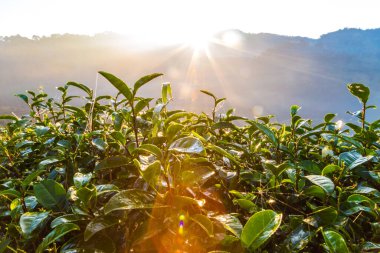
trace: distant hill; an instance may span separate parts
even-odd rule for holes
[[[365,30],[355,29],[344,29],[321,36],[317,39],[284,36],[271,34],[248,34],[237,30],[220,32],[214,38],[208,49],[208,53],[201,51],[195,54],[193,48],[180,45],[155,47],[141,44],[133,39],[110,33],[99,34],[94,36],[74,35],[53,35],[49,37],[34,37],[30,39],[19,36],[0,37],[0,113],[16,112],[21,113],[25,107],[14,95],[29,89],[37,89],[40,85],[50,92],[54,92],[54,87],[69,81],[78,81],[95,88],[96,71],[104,70],[115,74],[131,83],[140,76],[154,72],[161,72],[165,74],[164,78],[142,90],[147,94],[156,98],[159,94],[159,82],[164,81],[172,82],[175,99],[172,106],[199,111],[210,106],[210,101],[197,90],[206,88],[221,97],[228,97],[226,107],[236,107],[237,114],[249,116],[264,114],[276,114],[280,121],[287,119],[290,105],[297,104],[302,106],[300,113],[306,117],[317,118],[331,111],[339,113],[338,117],[348,121],[353,120],[345,112],[359,109],[359,103],[346,92],[346,84],[352,82],[360,82],[370,86],[372,94],[370,102],[380,107],[380,29]],[[113,88],[99,77],[98,94],[114,92]],[[232,33],[240,39],[235,45],[229,46],[222,42],[226,33]],[[379,114],[375,110],[372,115]]]

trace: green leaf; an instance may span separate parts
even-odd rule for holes
[[[75,173],[73,178],[74,184],[77,188],[80,188],[85,186],[90,182],[92,175],[92,173],[83,174],[83,173],[78,172],[76,173]]]
[[[362,247],[362,250],[367,251],[373,252],[377,251],[377,253],[380,249],[380,243],[375,243],[367,241],[367,242],[364,243]]]
[[[119,167],[126,165],[130,163],[130,159],[129,159],[125,156],[119,155],[117,156],[109,157],[103,160],[98,164],[95,167],[95,171]]]
[[[168,126],[168,124],[180,118],[186,117],[190,117],[194,115],[193,113],[185,112],[179,111],[181,112],[177,112],[171,115],[165,120],[164,125],[167,126]]]
[[[87,241],[95,234],[98,232],[114,225],[117,224],[119,219],[117,217],[109,216],[99,216],[101,217],[97,217],[89,223],[88,224],[86,227],[84,234],[84,240]]]
[[[49,245],[65,235],[66,234],[72,231],[76,230],[80,230],[79,226],[75,225],[77,224],[69,223],[65,223],[60,225],[55,228],[46,236],[38,247],[36,251],[36,253],[43,253],[43,252]]]
[[[224,215],[220,215],[213,217],[217,220],[223,225],[225,229],[226,229],[236,236],[236,237],[240,238],[242,233],[243,227],[240,221],[237,217],[232,214],[222,214]]]
[[[107,145],[103,139],[99,138],[94,138],[96,139],[92,140],[92,144],[98,149],[102,151],[104,151],[106,149]]]
[[[367,102],[370,94],[370,91],[368,87],[362,84],[358,83],[351,83],[353,84],[348,84],[347,87],[351,94],[358,98],[360,102],[361,102],[364,104]]]
[[[219,155],[223,156],[227,158],[232,162],[237,165],[240,165],[240,163],[233,155],[229,153],[225,150],[220,147],[215,145],[209,144],[207,147],[207,148],[212,150],[219,154]]]
[[[279,165],[275,165],[267,161],[262,163],[264,167],[265,168],[271,171],[275,176],[279,176],[281,174],[287,169],[292,167],[291,163],[285,162]]]
[[[116,140],[119,144],[124,145],[126,144],[126,139],[124,135],[123,133],[122,135],[122,133],[118,131],[115,131],[111,133],[112,138]]]
[[[211,128],[214,130],[219,129],[227,129],[225,128],[233,129],[237,129],[236,125],[232,124],[234,123],[222,121],[220,122],[216,122],[218,123],[213,124]]]
[[[311,216],[309,216],[303,220],[306,223],[317,228],[318,227],[332,224],[335,221],[338,216],[338,212],[335,208],[331,206],[326,207],[322,206],[321,206],[316,208],[314,212],[309,215]]]
[[[0,191],[0,196],[11,196],[20,198],[21,197],[21,193],[18,191],[14,189],[5,189],[7,190]]]
[[[272,143],[276,146],[278,146],[278,140],[274,133],[271,129],[264,125],[260,123],[253,121],[249,121],[249,123],[253,125],[260,131],[267,136]]]
[[[293,118],[301,108],[300,106],[296,105],[292,105],[290,108],[290,114]]]
[[[364,157],[359,153],[357,151],[353,150],[354,151],[350,151],[342,153],[339,156],[339,164],[342,168],[343,166],[349,170],[351,170],[362,164],[363,164],[371,160],[374,157],[371,155],[367,155],[369,156]]]
[[[67,215],[63,215],[56,218],[50,223],[50,227],[53,228],[57,227],[58,226],[65,223],[72,223],[76,221],[83,220],[87,220],[88,218],[87,216],[76,214],[65,214]]]
[[[181,208],[194,205],[198,205],[198,201],[196,199],[186,196],[175,195],[172,199],[172,205],[176,207],[181,209]]]
[[[10,244],[11,240],[8,238],[3,238],[0,242],[0,253],[6,252],[4,251],[6,250],[8,245]]]
[[[112,184],[103,184],[101,185],[96,185],[96,191],[98,196],[105,193],[110,192],[120,191],[118,190],[120,189],[116,186]]]
[[[291,252],[297,252],[301,250],[306,247],[306,245],[310,242],[311,238],[314,234],[314,233],[315,232],[311,231],[303,226],[298,226],[297,228],[290,233],[286,241],[289,242],[291,250]]]
[[[136,189],[131,189],[122,191],[113,196],[106,204],[104,208],[105,215],[109,213],[116,210],[122,210],[145,209],[149,209],[154,207],[154,197],[151,193],[144,191]]]
[[[40,167],[38,168],[43,168],[48,165],[49,165],[62,161],[62,158],[55,157],[52,157],[45,159],[40,162],[38,166]]]
[[[73,113],[76,117],[77,118],[86,118],[87,116],[85,112],[81,109],[77,107],[73,106],[67,106],[69,105],[65,106],[65,109],[68,111]]]
[[[154,155],[159,159],[163,158],[162,157],[162,154],[161,149],[156,146],[157,145],[151,144],[143,144],[139,147],[137,148],[132,152],[138,152],[140,151],[149,153]]]
[[[34,231],[42,226],[48,217],[49,216],[49,212],[27,212],[21,215],[19,223],[22,231],[24,235],[28,238]]]
[[[24,94],[16,94],[15,96],[19,97],[21,99],[27,104],[29,104],[28,97]]]
[[[320,175],[321,173],[321,171],[317,163],[314,162],[310,160],[302,160],[299,165],[302,169],[311,173],[314,174]]]
[[[208,91],[205,90],[201,90],[199,91],[207,95],[212,97],[215,101],[217,100],[216,96],[212,93]]]
[[[324,176],[332,173],[336,171],[340,171],[343,169],[338,166],[333,164],[330,164],[326,166],[322,171],[322,175]]]
[[[0,115],[0,120],[9,120],[16,121],[19,119],[17,117],[10,115]]]
[[[317,197],[323,200],[326,198],[326,192],[321,187],[316,185],[312,185],[303,191],[303,192],[305,195]]]
[[[62,185],[55,181],[50,179],[47,179],[43,181],[34,185],[34,193],[39,203],[46,208],[50,209],[54,208],[58,208],[62,207],[66,199],[66,197],[65,199],[66,194],[65,190]]]
[[[89,206],[92,199],[96,198],[96,187],[95,187],[92,185],[89,186],[91,187],[83,187],[78,190],[77,190],[76,194],[78,198],[82,201],[85,206]]]
[[[330,195],[334,192],[335,186],[331,179],[327,177],[318,175],[310,175],[304,177],[306,178],[312,182],[312,183],[317,185],[323,189],[326,193]]]
[[[198,183],[198,184],[202,184],[210,178],[215,175],[215,171],[213,171],[210,167],[206,166],[201,166],[193,165],[191,169],[187,170],[184,170],[181,174],[181,180],[184,185],[192,185]]]
[[[196,214],[192,216],[191,215],[190,219],[199,225],[210,237],[213,236],[213,224],[211,220],[206,216],[201,214]]]
[[[233,201],[235,202],[243,209],[247,210],[249,212],[255,212],[253,211],[257,210],[257,205],[255,205],[252,201],[245,199],[237,199]]]
[[[115,238],[111,238],[103,233],[97,233],[90,239],[84,243],[80,245],[80,251],[78,252],[89,253],[116,253],[116,247],[114,242]],[[67,252],[60,252],[63,253],[76,253],[79,251],[69,251]]]
[[[49,127],[43,126],[36,126],[34,130],[38,138],[39,137],[40,137],[46,134],[50,129]]]
[[[332,120],[337,114],[329,113],[325,115],[324,120],[326,123],[330,123]]]
[[[377,208],[376,207],[376,203],[374,201],[367,197],[363,195],[357,194],[352,194],[347,198],[347,202],[355,203],[356,204],[367,203],[367,205],[373,209]]]
[[[246,248],[253,249],[257,249],[274,234],[279,227],[281,223],[282,218],[282,214],[278,214],[271,210],[265,210],[258,212],[251,216],[245,225],[242,232],[241,236],[241,240],[243,244]]]
[[[161,165],[160,161],[154,161],[154,162],[143,169],[141,167],[141,173],[143,178],[151,187],[155,188],[156,185],[158,181],[159,177],[161,173]]]
[[[170,145],[169,149],[170,151],[174,151],[182,153],[195,154],[202,154],[205,152],[205,148],[200,140],[194,137],[184,137],[176,140]]]
[[[73,86],[82,90],[87,93],[88,96],[91,97],[92,97],[92,90],[88,87],[85,85],[79,83],[73,82],[69,82],[68,81],[67,86]]]
[[[172,92],[170,83],[163,83],[162,86],[162,101],[165,105],[166,104],[168,103],[171,98],[172,100]]]
[[[127,84],[122,81],[122,80],[111,74],[103,71],[99,71],[99,75],[100,74],[108,80],[115,88],[119,90],[119,92],[125,96],[130,103],[132,102],[133,96],[133,95],[130,89]]]
[[[338,233],[332,230],[324,230],[322,231],[323,237],[327,245],[331,252],[338,253],[348,253],[350,252],[347,247],[346,243],[343,237]]]
[[[144,98],[146,99],[142,99],[136,103],[135,108],[135,113],[136,115],[146,107],[150,104],[148,103],[153,99],[149,98]]]
[[[164,74],[158,73],[153,73],[155,74],[148,75],[141,78],[134,84],[133,95],[135,95],[140,87],[144,86],[143,85],[156,78],[163,75]]]

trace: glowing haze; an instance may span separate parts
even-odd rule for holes
[[[264,1],[246,0],[238,0],[234,1],[226,0],[195,0],[189,1],[167,0],[153,1],[141,0],[137,1],[119,0],[102,1],[98,0],[32,0],[0,0],[0,36],[6,36],[18,34],[30,37],[34,35],[47,35],[61,33],[92,34],[110,31],[132,36],[136,39],[153,42],[181,42],[191,40],[195,37],[205,38],[218,31],[229,29],[239,29],[245,32],[254,33],[262,32],[296,36],[303,36],[316,38],[325,33],[347,27],[362,28],[374,28],[380,26],[380,17],[378,13],[380,2],[373,0],[333,0],[290,0],[286,1],[268,0]]]

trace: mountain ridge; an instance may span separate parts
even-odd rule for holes
[[[102,70],[111,72],[130,82],[150,72],[161,72],[166,74],[163,80],[172,82],[176,100],[174,104],[180,108],[199,110],[209,103],[206,98],[202,97],[198,90],[207,88],[218,95],[227,97],[227,106],[235,107],[238,114],[250,116],[258,112],[279,115],[279,120],[286,120],[290,104],[299,104],[304,107],[301,113],[311,118],[317,118],[335,108],[341,118],[352,120],[345,112],[359,108],[356,101],[346,95],[345,84],[352,82],[361,82],[371,87],[371,100],[378,106],[380,95],[380,28],[363,30],[354,28],[347,28],[322,35],[317,39],[298,36],[290,36],[265,33],[252,34],[236,30],[223,31],[213,36],[219,40],[228,32],[236,33],[240,40],[239,47],[234,48],[220,43],[210,44],[208,49],[211,59],[203,51],[195,57],[194,50],[190,47],[185,48],[180,45],[153,47],[141,46],[136,39],[125,37],[115,33],[103,33],[92,36],[66,34],[28,38],[20,36],[0,37],[0,87],[5,91],[0,94],[0,113],[22,113],[24,106],[12,95],[22,92],[26,89],[35,89],[42,85],[49,92],[54,92],[54,87],[68,81],[76,81],[88,84],[94,83],[97,71]],[[150,96],[159,95],[159,85],[151,85],[143,91]],[[101,81],[99,93],[115,92],[110,87]]]

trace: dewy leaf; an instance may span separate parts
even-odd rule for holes
[[[63,215],[56,218],[50,223],[50,227],[53,228],[54,228],[62,224],[66,223],[70,223],[81,220],[85,220],[88,219],[88,216],[81,215],[75,214],[65,214],[67,215]]]
[[[282,214],[278,214],[271,210],[265,210],[258,212],[251,216],[245,225],[242,232],[241,236],[241,240],[244,246],[249,249],[257,249],[267,240],[274,234],[279,227],[281,223],[282,218]]]
[[[312,183],[317,185],[321,187],[326,193],[330,195],[334,192],[335,186],[331,179],[327,177],[318,175],[309,175],[304,177],[306,178],[312,182]]]
[[[125,156],[119,155],[117,156],[109,157],[103,160],[98,164],[95,167],[95,171],[107,169],[119,167],[126,165],[131,161]]]
[[[74,184],[77,188],[83,187],[87,185],[90,181],[92,176],[92,173],[83,174],[83,173],[78,172],[76,173],[75,173],[73,178]]]
[[[200,140],[194,137],[184,137],[176,140],[170,145],[169,149],[170,151],[174,151],[182,153],[197,154],[202,154],[205,152],[205,148]]]
[[[38,247],[36,251],[36,253],[43,253],[47,246],[54,242],[66,234],[72,231],[76,230],[80,230],[79,226],[75,225],[77,224],[70,223],[66,223],[58,226],[54,229],[46,236]]]
[[[38,166],[40,167],[38,168],[42,168],[48,165],[49,165],[62,161],[62,158],[56,157],[51,157],[49,158],[48,158],[44,160],[41,161]]]
[[[103,71],[99,71],[99,75],[100,74],[108,80],[114,87],[120,91],[120,93],[124,95],[130,103],[131,103],[133,96],[133,95],[130,89],[127,85],[127,84],[122,81],[122,80],[111,74]]]
[[[348,253],[349,251],[347,247],[346,243],[343,237],[338,233],[334,231],[330,230],[326,230],[322,232],[323,236],[324,239],[327,245],[330,250],[330,252],[337,253]]]
[[[103,139],[99,138],[94,138],[96,139],[92,140],[92,144],[97,148],[102,151],[104,151],[106,149],[107,145]]]
[[[134,84],[133,95],[135,95],[140,87],[144,86],[143,85],[156,78],[163,75],[162,73],[153,73],[155,74],[148,75],[141,78]]]
[[[89,223],[88,224],[85,230],[84,235],[84,240],[87,241],[95,234],[100,231],[107,228],[117,224],[119,219],[117,217],[109,216],[99,216],[101,217],[97,217]]]
[[[62,185],[55,181],[50,179],[47,179],[43,181],[34,185],[34,193],[39,203],[46,208],[51,209],[55,207],[62,207],[65,201],[66,192]]]
[[[239,219],[235,216],[231,214],[222,214],[224,215],[220,215],[213,217],[217,220],[223,225],[225,229],[226,229],[232,233],[237,237],[240,238],[242,233],[243,227]]]
[[[342,153],[339,156],[339,164],[342,168],[343,166],[349,170],[351,170],[362,164],[363,164],[371,160],[374,157],[371,155],[367,155],[369,156],[364,157],[358,152],[354,150],[352,151],[350,151]]]
[[[303,249],[309,242],[314,234],[314,233],[315,232],[311,231],[303,226],[300,226],[291,232],[287,239],[288,243],[289,242],[292,252],[297,252]]]
[[[378,251],[377,252],[380,250],[380,244],[378,243],[370,242],[368,241],[364,243],[362,247],[362,250],[372,252]]]
[[[21,215],[19,223],[22,231],[25,236],[28,237],[32,234],[32,232],[43,225],[44,221],[48,218],[49,212],[27,212]]]
[[[43,126],[36,126],[34,130],[38,138],[39,137],[40,137],[47,133],[50,129],[49,127]]]
[[[105,215],[109,213],[116,210],[123,210],[144,209],[154,208],[154,202],[155,198],[151,193],[144,191],[136,189],[130,189],[128,190],[122,191],[113,196],[106,204],[104,208]]]
[[[370,91],[368,87],[362,84],[358,83],[351,83],[353,84],[348,84],[347,87],[351,94],[358,98],[360,102],[361,102],[364,104],[367,102],[370,94]]]
[[[355,203],[356,204],[360,204],[364,202],[368,204],[373,209],[377,208],[376,207],[376,203],[374,201],[367,197],[363,195],[359,194],[352,194],[347,198],[347,202]]]

